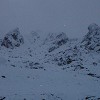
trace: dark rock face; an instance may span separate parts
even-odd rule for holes
[[[96,51],[100,51],[100,27],[99,26],[95,24],[90,24],[92,25],[89,25],[88,29],[89,31],[85,37],[84,38],[82,42],[82,45],[86,47],[84,48],[90,51],[92,50]]]
[[[67,36],[66,37],[66,33],[62,33],[64,32],[58,34],[56,33],[50,33],[46,39],[45,42],[45,44],[48,44],[49,46],[48,52],[52,52],[54,50],[58,48],[62,45],[64,44],[69,40]]]
[[[23,38],[20,34],[19,28],[16,28],[16,29],[6,34],[1,44],[1,46],[5,46],[7,48],[14,49],[15,47],[19,47],[20,45],[24,43],[24,39]]]

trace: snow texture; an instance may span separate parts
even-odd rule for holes
[[[2,36],[3,41],[1,41],[2,45],[0,49],[0,100],[100,100],[100,54],[98,45],[100,44],[100,30],[99,26],[95,24],[92,24],[88,27],[89,31],[86,35],[82,40],[78,39],[69,39],[63,32],[57,33],[51,33],[45,38],[47,39],[41,39],[41,37],[39,33],[34,31],[27,37],[24,36],[24,38],[21,36],[18,28],[6,34],[4,38]],[[49,48],[54,47],[56,48],[50,52],[48,49]],[[16,44],[20,45],[16,47]],[[90,47],[94,49],[91,50]],[[89,46],[88,42],[90,42]],[[7,40],[4,39],[7,38]],[[8,41],[9,39],[10,43]]]

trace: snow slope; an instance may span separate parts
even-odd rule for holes
[[[52,33],[52,38],[51,40],[50,37],[45,38],[47,39],[42,39],[37,32],[33,32],[27,36],[23,36],[25,42],[18,47],[10,48],[6,48],[4,45],[1,45],[0,50],[0,100],[100,100],[100,55],[97,49],[95,50],[96,46],[95,45],[94,50],[91,50],[85,47],[87,45],[82,45],[84,44],[91,41],[91,45],[99,44],[100,38],[96,42],[92,41],[93,40],[97,40],[97,39],[93,37],[97,37],[96,35],[100,34],[96,27],[95,28],[95,24],[93,24],[89,26],[93,27],[94,25],[94,29],[90,32],[91,28],[89,28],[89,32],[94,35],[92,36],[90,40],[86,39],[88,35],[87,35],[82,39],[84,40],[77,39],[68,39],[63,32],[62,36],[61,33],[55,34]],[[49,47],[53,47],[55,46],[56,48],[50,52],[48,50]],[[62,43],[62,39],[64,39],[68,41]],[[56,44],[59,42],[61,45]],[[59,39],[56,37],[59,36]],[[1,43],[2,44],[2,40]]]

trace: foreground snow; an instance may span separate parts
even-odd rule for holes
[[[69,71],[69,72],[61,70],[58,68],[50,68],[53,66],[47,66],[49,67],[45,70],[36,70],[16,68],[4,66],[1,66],[0,69],[0,96],[2,97],[6,97],[5,100],[42,100],[83,100],[85,97],[90,96],[95,96],[99,98],[100,94],[100,79],[95,78],[81,73],[79,72],[75,72]],[[4,75],[5,77],[5,78],[3,77]]]

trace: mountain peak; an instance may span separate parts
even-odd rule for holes
[[[49,33],[47,37],[44,42],[44,44],[49,44],[49,50],[47,51],[51,52],[56,49],[63,45],[64,44],[66,44],[69,39],[68,38],[66,35],[66,33],[62,32],[58,33]]]
[[[100,28],[97,24],[93,23],[89,25],[88,28],[89,32],[92,32],[97,30],[100,29]]]
[[[1,46],[6,46],[4,47],[14,49],[14,47],[18,47],[22,44],[24,43],[24,39],[23,38],[21,34],[20,36],[20,33],[19,28],[15,28],[15,29],[7,33],[4,38],[2,42]]]
[[[100,28],[97,24],[93,23],[94,24],[90,24],[88,28],[89,31],[85,36],[82,42],[82,45],[84,45],[86,49],[90,51],[90,50],[94,51],[92,50],[96,51],[100,51]]]

